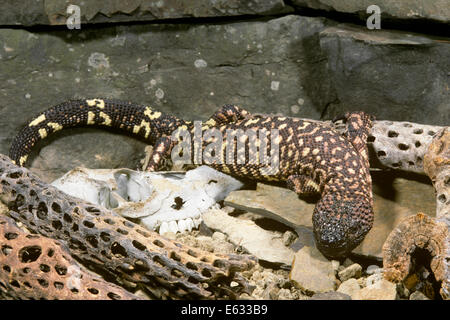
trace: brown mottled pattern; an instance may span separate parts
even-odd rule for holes
[[[317,122],[295,118],[275,116],[254,116],[237,106],[227,105],[218,110],[208,121],[203,123],[202,132],[211,128],[219,129],[224,142],[230,143],[227,139],[229,130],[267,130],[268,149],[266,154],[270,154],[271,144],[270,129],[277,129],[279,133],[279,171],[273,175],[263,175],[260,170],[264,165],[249,163],[249,145],[245,143],[245,158],[242,164],[237,164],[238,156],[235,151],[232,163],[213,163],[208,165],[223,172],[237,177],[263,181],[279,181],[286,182],[286,186],[299,194],[320,193],[321,198],[316,205],[313,216],[314,231],[319,249],[327,256],[334,257],[346,255],[360,243],[372,226],[373,221],[371,181],[367,153],[366,140],[372,123],[370,117],[362,112],[346,113],[347,127],[346,135],[341,135],[329,127]],[[34,118],[16,137],[11,147],[10,156],[17,164],[24,165],[28,154],[37,141],[62,128],[89,125],[118,128],[139,136],[156,146],[149,165],[150,170],[156,170],[160,161],[165,157],[170,156],[170,150],[177,143],[170,138],[173,131],[182,126],[194,134],[194,124],[156,111],[149,107],[120,101],[101,99],[70,100],[46,111]],[[203,149],[213,141],[206,139],[203,143]],[[224,160],[226,148],[224,143],[222,149]]]

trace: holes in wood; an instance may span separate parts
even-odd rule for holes
[[[110,299],[115,300],[121,300],[121,296],[115,293],[111,292],[110,291],[107,295]]]
[[[67,268],[64,266],[56,265],[54,268],[58,275],[66,275],[67,273]]]
[[[109,242],[111,239],[109,234],[105,232],[101,232],[100,237],[104,242]]]
[[[27,246],[19,250],[19,260],[23,263],[28,263],[36,261],[40,256],[42,252],[42,250],[40,246]]]
[[[83,223],[83,225],[87,227],[88,228],[92,228],[96,225],[92,222],[87,220],[84,220]]]
[[[44,220],[46,219],[48,214],[48,210],[47,206],[44,202],[40,202],[38,205],[37,211],[36,215],[39,219]]]
[[[58,213],[58,214],[62,212],[61,206],[58,203],[54,202],[51,207],[54,212]]]
[[[181,261],[181,257],[175,252],[173,250],[170,254],[170,258],[176,261],[180,262]]]
[[[399,133],[391,130],[389,131],[388,132],[388,137],[393,138],[398,137]]]
[[[41,264],[40,263],[39,268],[42,272],[46,273],[50,272],[51,268],[47,265],[45,264]]]
[[[386,155],[387,155],[385,151],[384,151],[381,150],[377,152],[377,155],[379,158],[386,157]]]
[[[159,247],[162,248],[166,247],[165,246],[164,243],[157,239],[153,241],[153,245],[154,244]]]
[[[143,251],[147,249],[146,246],[139,242],[135,240],[133,240],[132,243],[134,247],[141,251]]]
[[[8,232],[4,234],[4,237],[8,240],[13,240],[17,238],[18,236],[18,234],[16,234],[18,233]]]
[[[128,257],[128,255],[126,249],[121,245],[117,242],[114,242],[111,246],[111,250],[112,254],[113,254],[118,257]]]

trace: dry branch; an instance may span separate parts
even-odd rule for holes
[[[440,295],[445,299],[450,299],[449,291],[450,287],[450,280],[449,271],[447,263],[448,255],[448,239],[449,237],[447,225],[432,218],[422,213],[417,214],[417,215],[405,218],[389,235],[383,246],[383,260],[384,276],[387,280],[398,283],[406,279],[410,273],[414,263],[413,255],[418,248],[428,251],[431,258],[430,267],[436,280],[441,283]]]
[[[130,293],[123,288],[105,281],[101,278],[89,273],[71,257],[69,251],[59,242],[39,235],[27,233],[20,229],[11,218],[0,215],[0,235],[2,239],[0,247],[0,258],[2,269],[0,269],[0,299],[59,299],[82,300],[120,300],[139,299],[138,297]]]
[[[434,137],[443,127],[406,122],[388,121],[374,121],[368,141],[371,167],[384,169],[387,168],[418,173],[424,173],[423,163],[425,154]],[[336,122],[335,128],[342,133],[345,128],[341,122]]]

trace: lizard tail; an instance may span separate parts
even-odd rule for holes
[[[10,158],[18,165],[23,166],[26,162],[29,154],[37,142],[56,132],[66,128],[73,127],[90,126],[112,128],[123,130],[139,137],[152,144],[161,136],[168,135],[179,126],[185,124],[186,122],[173,116],[161,113],[148,106],[136,104],[129,102],[96,98],[84,100],[79,99],[66,101],[42,112],[31,120],[27,124],[17,135],[14,139],[10,149]]]

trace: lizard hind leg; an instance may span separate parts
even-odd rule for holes
[[[251,114],[246,110],[234,105],[224,105],[212,115],[210,119],[204,123],[213,126],[226,124],[242,120],[248,117],[251,117]]]

